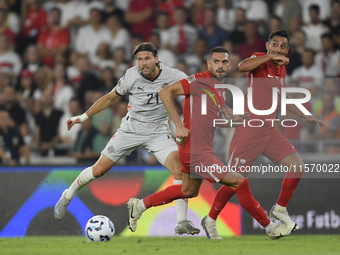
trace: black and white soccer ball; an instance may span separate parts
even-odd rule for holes
[[[87,236],[90,241],[95,242],[106,242],[110,240],[113,236],[115,232],[115,228],[113,223],[112,222],[108,217],[101,215],[97,215],[89,219],[89,220],[86,225],[85,230]]]

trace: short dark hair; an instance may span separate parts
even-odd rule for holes
[[[138,53],[142,51],[148,51],[152,53],[154,57],[157,57],[158,53],[158,51],[157,49],[152,43],[148,42],[144,42],[136,46],[133,52],[134,57],[136,58],[137,53]]]
[[[57,7],[53,7],[50,11],[50,13],[54,12],[54,11],[58,12],[58,13],[61,18],[61,10],[58,8]]]
[[[270,42],[273,38],[275,36],[283,37],[287,39],[289,44],[289,36],[287,31],[285,30],[274,30],[276,31],[272,31],[269,36],[268,38],[268,42]]]
[[[330,33],[328,32],[321,35],[321,37],[322,39],[327,38],[331,40],[333,40],[333,35]]]
[[[278,16],[274,14],[272,16],[271,14],[271,19],[275,19],[279,21],[280,25],[282,23],[282,19]]]
[[[230,52],[225,48],[221,46],[215,46],[217,47],[212,48],[209,53],[209,59],[210,59],[213,53],[227,53],[230,57]]]
[[[310,4],[309,11],[313,10],[317,12],[317,14],[320,14],[320,9],[319,5],[313,4],[311,6]]]
[[[308,52],[313,54],[313,57],[315,55],[315,51],[314,50],[310,48],[306,48],[304,51],[304,53],[308,53]]]
[[[335,3],[336,3],[340,4],[340,0],[334,0],[331,2],[331,6],[332,8]]]

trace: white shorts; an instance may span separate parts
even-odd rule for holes
[[[112,161],[117,162],[126,155],[130,155],[130,153],[139,147],[144,147],[149,153],[153,154],[163,166],[169,154],[173,151],[178,151],[177,145],[170,133],[158,133],[150,135],[145,136],[130,132],[125,132],[119,129],[110,140],[104,149],[101,154],[106,156],[112,160]]]

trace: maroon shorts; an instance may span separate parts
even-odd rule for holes
[[[194,156],[189,153],[182,152],[179,149],[179,157],[182,164],[181,172],[188,173],[190,174],[191,178],[203,178],[207,180],[212,183],[217,183],[225,177],[228,172],[228,168],[213,154],[209,153],[201,156]]]
[[[272,162],[277,163],[289,155],[298,152],[295,148],[286,138],[282,136],[276,128],[272,128],[270,134],[264,137],[257,137],[247,136],[243,133],[236,130],[232,139],[230,146],[228,160],[228,164],[235,167],[251,166],[256,158],[261,154],[262,154],[271,160]]]

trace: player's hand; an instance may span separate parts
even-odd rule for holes
[[[244,120],[250,119],[250,116],[249,112],[247,112],[243,115],[234,115],[232,119],[233,122],[242,122]]]
[[[225,118],[233,119],[234,115],[233,117],[233,109],[229,109],[231,108],[224,110],[225,116]]]
[[[76,119],[72,121],[70,118],[67,122],[67,129],[70,130],[74,124],[78,123],[82,123],[81,122],[79,118]]]
[[[271,55],[272,57],[272,61],[282,66],[288,65],[289,63],[289,58],[286,57],[282,55],[277,54],[273,54]]]
[[[182,146],[186,141],[189,135],[190,131],[190,130],[186,128],[182,125],[177,127],[175,132],[176,138],[176,143],[180,146]]]
[[[311,124],[318,128],[318,126],[325,127],[327,127],[326,123],[310,115],[309,115],[305,117],[305,120]]]

